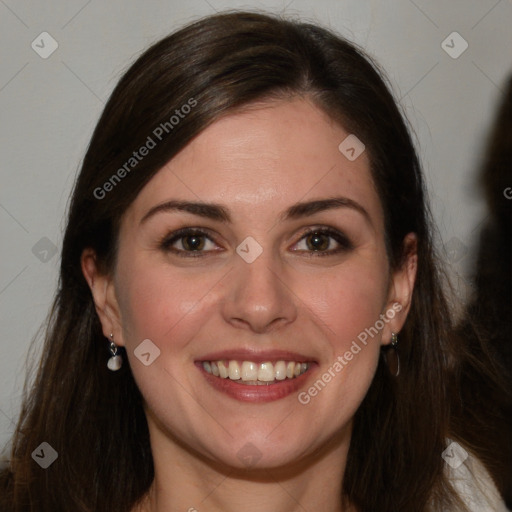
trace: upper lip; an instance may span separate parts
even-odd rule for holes
[[[275,350],[237,349],[230,349],[222,351],[212,352],[200,357],[197,361],[210,361],[229,360],[250,361],[256,363],[260,363],[270,361],[276,361],[281,360],[299,362],[315,362],[315,358],[291,351],[281,350]]]

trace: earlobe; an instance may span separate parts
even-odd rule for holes
[[[102,325],[103,335],[109,340],[112,333],[116,339],[116,343],[120,346],[121,334],[118,306],[114,291],[114,285],[112,277],[104,273],[100,272],[95,252],[92,248],[87,248],[82,252],[81,261],[81,266],[83,274],[89,286],[94,302],[96,311]]]

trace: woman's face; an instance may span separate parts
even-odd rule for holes
[[[367,152],[354,159],[360,146],[347,145],[344,155],[338,147],[349,134],[306,99],[274,101],[227,116],[208,127],[152,178],[124,214],[120,230],[117,265],[113,276],[105,277],[105,287],[92,286],[105,333],[114,332],[115,343],[125,346],[132,371],[145,400],[151,434],[202,456],[236,467],[250,466],[275,467],[307,457],[335,439],[349,439],[352,419],[366,393],[376,369],[381,345],[390,341],[391,332],[401,330],[414,277],[405,271],[391,274],[385,250],[383,212],[371,178]]]

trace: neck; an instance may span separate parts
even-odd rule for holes
[[[355,512],[342,498],[342,483],[350,437],[350,428],[338,434],[313,455],[277,468],[244,469],[229,467],[205,458],[173,439],[150,420],[148,421],[155,472],[155,478],[145,499],[131,512],[202,512],[206,510],[210,512],[259,512],[263,510],[279,510],[283,512],[297,512],[307,510],[322,510],[328,512]]]

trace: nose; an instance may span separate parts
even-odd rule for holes
[[[234,272],[230,272],[230,283],[227,287],[225,300],[223,302],[223,311],[224,319],[235,327],[251,330],[256,333],[265,333],[284,326],[294,321],[297,315],[297,300],[289,284],[285,282],[285,275],[283,271],[277,264],[273,263],[270,256],[266,257],[265,252],[252,263],[247,263],[241,259],[236,262]]]

